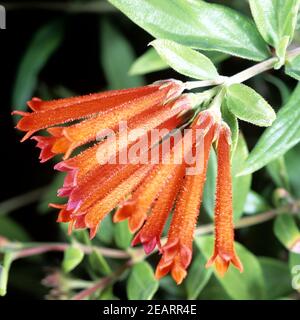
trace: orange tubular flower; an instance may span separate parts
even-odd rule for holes
[[[56,170],[66,173],[63,185],[58,191],[58,197],[67,197],[66,204],[49,204],[60,210],[56,221],[69,223],[69,233],[74,229],[89,228],[90,238],[94,237],[104,217],[116,209],[113,219],[116,223],[128,218],[130,231],[137,232],[131,245],[142,244],[147,255],[157,246],[162,255],[156,270],[156,277],[160,278],[170,273],[178,285],[185,279],[192,256],[193,236],[200,208],[210,150],[213,143],[217,139],[218,171],[216,210],[216,241],[214,255],[207,264],[216,263],[217,270],[222,274],[226,271],[230,262],[242,271],[242,266],[234,250],[233,234],[230,162],[230,130],[225,124],[221,123],[220,114],[213,109],[200,112],[193,108],[198,102],[197,95],[183,94],[185,87],[182,82],[170,79],[139,88],[113,91],[51,101],[43,101],[35,97],[27,103],[33,112],[24,112],[16,111],[12,113],[23,116],[17,124],[17,129],[26,132],[22,142],[38,131],[46,129],[47,135],[33,135],[40,150],[40,162],[44,162],[61,153],[64,160],[55,165]],[[160,237],[173,210],[166,243],[161,246]],[[176,133],[173,138],[167,139],[168,134],[176,128]],[[78,147],[84,148],[81,152],[71,156]],[[138,140],[143,141],[143,148],[137,148]],[[159,130],[158,136],[152,136],[154,128]],[[121,125],[126,122],[125,136]],[[153,162],[153,153],[158,159]],[[187,133],[184,128],[191,129]]]
[[[229,266],[230,262],[238,269],[242,272],[243,271],[243,267],[238,257],[235,252],[234,245],[233,215],[232,200],[232,184],[230,160],[231,133],[229,128],[224,122],[220,129],[217,148],[218,160],[217,190],[216,195],[215,220],[215,246],[213,255],[207,263],[207,267],[211,266],[214,262],[217,272],[223,277]]]
[[[186,270],[191,261],[192,255],[192,245],[195,228],[199,212],[209,156],[211,145],[213,141],[215,133],[215,121],[213,115],[208,112],[202,112],[196,122],[196,127],[204,130],[204,143],[203,150],[204,154],[203,161],[203,166],[199,173],[186,176],[180,190],[174,213],[169,230],[167,243],[162,248],[163,255],[156,269],[156,277],[161,278],[171,271],[172,276],[178,285],[180,284],[187,274]]]

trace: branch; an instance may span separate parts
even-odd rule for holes
[[[64,243],[49,243],[45,244],[37,243],[22,245],[21,249],[18,245],[7,244],[0,249],[8,249],[12,250],[14,249],[17,251],[14,259],[18,259],[50,252],[63,252],[68,249],[72,245]],[[118,259],[126,259],[131,258],[131,255],[125,251],[115,249],[99,247],[90,246],[79,244],[75,244],[86,254],[90,254],[94,251],[99,252],[102,256]]]
[[[289,212],[292,214],[296,214],[300,212],[300,201],[296,201],[288,205],[279,208],[270,210],[263,213],[252,216],[245,217],[241,219],[235,224],[234,228],[239,229],[252,226],[269,221],[275,218],[277,215]],[[197,236],[213,233],[214,229],[214,223],[210,223],[196,228],[194,235]],[[135,250],[133,254],[142,256],[144,253],[144,259],[146,256],[143,249],[144,248],[140,248]],[[161,240],[162,246],[167,242],[167,237],[163,237]],[[157,251],[157,247],[156,249],[150,253],[152,254]]]
[[[185,89],[189,90],[197,88],[212,86],[217,85],[228,85],[236,83],[241,83],[248,80],[253,77],[266,71],[273,69],[274,65],[278,62],[278,57],[273,57],[255,65],[236,74],[230,77],[219,76],[218,78],[214,80],[194,81],[190,81],[185,83]],[[300,54],[300,48],[295,48],[295,49],[288,51],[286,57],[288,60]]]
[[[105,288],[109,285],[113,283],[115,281],[133,264],[133,260],[128,260],[126,263],[113,273],[110,275],[98,281],[90,287],[84,290],[83,290],[71,298],[71,300],[82,300],[90,296],[97,291]]]

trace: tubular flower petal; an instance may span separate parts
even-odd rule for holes
[[[92,239],[106,215],[116,209],[113,219],[115,223],[128,218],[130,231],[137,232],[131,245],[142,244],[146,253],[152,252],[157,245],[162,255],[156,270],[156,277],[160,278],[169,272],[179,285],[186,276],[188,267],[191,261],[193,236],[200,207],[210,149],[213,142],[218,138],[218,175],[216,209],[216,239],[215,252],[208,264],[215,262],[218,270],[222,273],[226,271],[231,260],[241,271],[242,266],[235,254],[233,246],[233,236],[230,169],[230,130],[221,121],[219,113],[214,108],[199,112],[193,108],[198,101],[194,94],[181,94],[186,87],[182,82],[175,80],[165,80],[140,88],[118,90],[78,97],[46,101],[34,97],[28,104],[32,112],[15,111],[14,113],[22,116],[16,127],[26,133],[22,141],[44,128],[48,135],[35,135],[31,138],[37,142],[37,147],[41,149],[40,159],[43,163],[60,153],[64,159],[53,168],[66,174],[62,187],[58,191],[58,196],[67,198],[65,204],[49,204],[59,210],[57,221],[69,223],[69,234],[73,229],[88,228]],[[160,239],[172,211],[174,211],[169,229],[166,243],[161,247]],[[73,151],[80,147],[84,149],[73,156]]]
[[[29,103],[34,110],[38,110],[31,113],[27,113],[16,111],[12,113],[23,116],[16,126],[19,130],[28,132],[22,141],[25,140],[36,131],[64,123],[101,114],[109,114],[117,108],[119,116],[125,110],[127,116],[131,113],[126,109],[128,108],[134,112],[134,107],[137,102],[136,112],[139,112],[144,106],[145,110],[149,105],[147,101],[153,102],[152,106],[159,103],[167,103],[171,97],[177,98],[181,93],[183,89],[181,82],[171,80],[163,83],[140,88],[113,91],[105,94],[91,95],[80,98],[70,98],[54,101],[51,108],[51,102],[48,103],[48,107],[37,107],[38,104],[36,100]],[[59,107],[53,107],[56,103]]]
[[[232,184],[230,158],[231,132],[227,125],[223,123],[220,129],[219,134],[217,150],[218,164],[217,187],[216,195],[215,218],[215,241],[214,252],[207,264],[207,267],[211,266],[214,262],[217,272],[223,277],[229,266],[230,262],[238,269],[242,272],[243,271],[243,267],[235,251],[234,246],[233,212],[232,203]]]
[[[168,239],[166,245],[163,246],[162,251],[163,255],[157,267],[155,276],[159,279],[170,272],[177,284],[180,284],[186,276],[186,270],[191,261],[192,253],[192,245],[194,233],[201,202],[202,195],[206,174],[210,150],[214,137],[215,131],[214,118],[208,113],[202,113],[196,122],[199,126],[198,128],[204,129],[205,131],[203,151],[204,153],[202,170],[197,174],[185,176],[184,181],[179,193],[168,234]]]
[[[142,243],[146,254],[151,253],[155,248],[157,244],[160,250],[161,249],[160,240],[162,232],[173,206],[179,189],[184,175],[185,165],[182,164],[176,167],[173,177],[167,181],[166,185],[164,186],[164,190],[158,198],[156,202],[154,203],[152,211],[145,224],[139,232],[132,241],[132,245],[136,245]]]

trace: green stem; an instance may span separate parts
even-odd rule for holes
[[[15,250],[15,259],[18,259],[27,257],[55,251],[59,252],[63,252],[68,249],[72,245],[65,243],[32,243],[18,244],[10,243],[0,248],[0,252],[4,252],[7,250]],[[75,244],[86,254],[90,254],[94,251],[99,252],[102,256],[118,259],[126,259],[131,258],[131,255],[125,251],[115,249],[89,246],[84,245],[80,244]]]
[[[230,77],[219,76],[216,80],[195,81],[191,81],[184,83],[187,90],[198,88],[211,86],[218,85],[228,85],[236,83],[241,83],[246,81],[257,75],[269,70],[273,69],[278,61],[278,57],[273,57],[255,65],[236,74]],[[288,60],[300,54],[300,48],[295,48],[295,49],[288,51],[286,57]]]
[[[71,300],[82,300],[90,296],[99,290],[102,290],[116,281],[133,263],[132,260],[128,260],[127,262],[114,272],[110,275],[93,284],[92,286],[84,290],[83,290],[71,298]]]

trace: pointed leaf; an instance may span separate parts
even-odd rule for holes
[[[12,103],[14,110],[24,110],[26,107],[26,101],[30,99],[36,86],[38,80],[37,78],[40,71],[46,64],[48,60],[61,44],[63,39],[63,25],[59,22],[55,21],[44,26],[35,33],[23,57],[18,69],[12,95]]]
[[[240,119],[251,123],[258,126],[270,126],[276,118],[276,114],[272,108],[264,99],[264,98],[251,88],[243,84],[232,84],[227,88],[226,95],[226,99],[227,105],[230,111],[236,116]]]
[[[78,266],[80,264],[84,257],[84,253],[83,252],[80,248],[73,246],[67,249],[64,254],[64,258],[62,264],[63,270],[68,273]]]
[[[277,114],[277,118],[271,127],[265,131],[250,154],[243,169],[241,170],[240,175],[252,173],[258,170],[273,160],[284,154],[293,147],[300,141],[300,124],[299,120],[300,114],[300,108],[298,107],[300,103],[300,85],[298,85],[288,102]]]
[[[164,61],[161,58],[154,48],[150,48],[150,49],[137,59],[135,61],[132,65],[129,72],[130,75],[141,75],[146,74],[152,72],[163,70],[169,68],[168,64]]]
[[[292,40],[297,21],[297,17],[299,6],[299,0],[249,0],[251,11],[258,28],[265,41],[276,49],[278,57],[283,58],[288,44]]]
[[[88,257],[89,264],[90,264],[92,269],[95,273],[95,274],[99,276],[99,272],[100,273],[104,275],[109,275],[112,271],[110,267],[105,259],[99,251],[93,250],[91,254]]]
[[[16,255],[12,252],[8,252],[6,253],[5,253],[3,258],[3,262],[2,267],[0,264],[0,296],[5,296],[7,291],[7,285],[9,273],[10,268],[12,263],[14,259],[14,255]]]
[[[289,250],[293,252],[298,253],[300,254],[300,231],[298,228],[294,219],[291,215],[287,214],[281,214],[276,218],[274,226],[274,232],[279,241]]]
[[[133,237],[129,230],[128,223],[128,222],[126,219],[125,221],[117,222],[119,223],[115,224],[115,228],[114,235],[116,244],[119,248],[123,249],[127,249],[130,245],[132,238]]]
[[[135,55],[133,50],[131,46],[125,37],[107,20],[103,20],[101,24],[101,61],[110,89],[120,89],[125,88],[136,87],[144,85],[144,79],[139,76],[129,76],[129,71],[130,67],[135,59]]]
[[[271,208],[270,207],[264,198],[260,195],[252,190],[251,189],[247,196],[246,202],[244,208],[244,212],[249,215],[256,214],[267,210]]]
[[[127,284],[127,294],[129,300],[148,300],[152,299],[159,286],[158,281],[155,279],[153,271],[150,265],[146,262],[141,262],[134,265],[131,271]]]
[[[187,294],[187,299],[189,299],[196,300],[199,295],[208,282],[211,277],[213,269],[209,268],[208,270],[205,266],[206,261],[202,254],[199,254],[195,257],[194,257],[190,268],[189,269],[188,275],[184,283],[186,288]]]
[[[175,70],[180,73],[189,77],[202,80],[208,79],[214,79],[218,77],[218,73],[216,69],[211,60],[202,54],[192,49],[169,40],[158,39],[153,41],[150,43],[156,50],[163,60]]]
[[[285,67],[285,73],[291,77],[292,77],[297,80],[300,81],[300,55],[298,55],[292,59],[288,60]]]
[[[252,21],[246,17],[227,7],[196,0],[174,0],[170,1],[152,0],[108,0],[138,25],[147,31],[156,38],[166,39],[174,41],[183,45],[198,49],[219,51],[257,61],[265,59],[269,53],[263,40]]]
[[[293,291],[291,284],[291,279],[289,269],[286,263],[284,263],[275,259],[263,257],[258,259],[265,279],[266,298],[270,300],[278,299],[288,295],[292,293]]]

